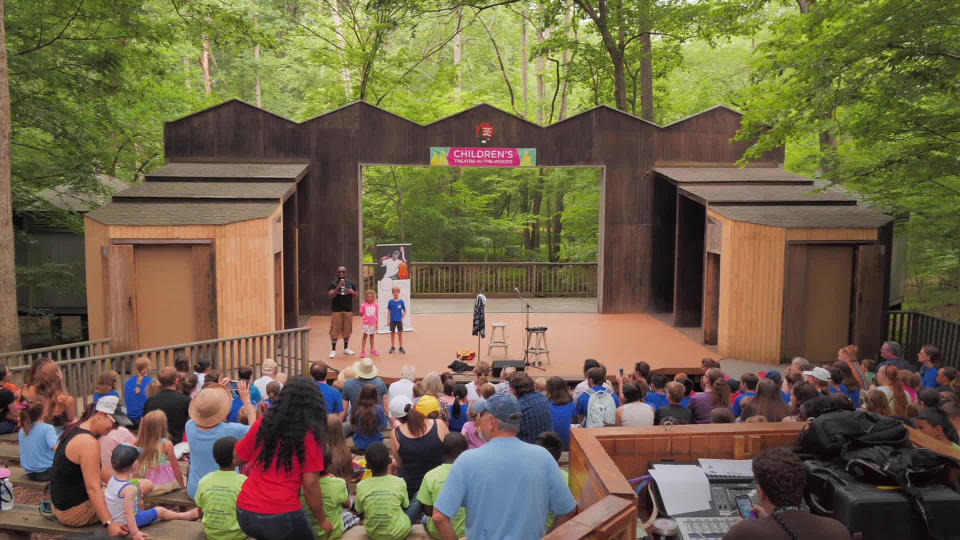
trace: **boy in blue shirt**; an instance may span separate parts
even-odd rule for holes
[[[389,313],[389,324],[391,335],[391,348],[388,353],[393,353],[397,351],[394,344],[395,335],[399,334],[399,353],[406,353],[403,346],[403,321],[406,315],[406,307],[404,302],[400,297],[400,288],[395,286],[392,289],[393,299],[389,300],[387,305],[387,309]]]
[[[655,411],[661,407],[669,404],[664,388],[665,388],[667,381],[665,376],[661,374],[654,374],[649,377],[650,389],[645,398],[645,402],[653,407]]]

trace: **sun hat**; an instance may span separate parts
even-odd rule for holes
[[[372,379],[376,377],[379,372],[372,359],[368,358],[364,358],[356,362],[355,362],[353,366],[356,373],[356,377],[362,379]]]
[[[829,382],[831,378],[829,371],[822,367],[818,366],[809,371],[804,371],[802,372],[804,376],[810,376],[815,378],[824,382]]]
[[[115,470],[120,469],[126,469],[132,466],[143,453],[142,449],[127,443],[122,443],[115,447],[111,455],[111,465]]]
[[[440,413],[442,409],[439,400],[435,397],[431,395],[424,395],[416,402],[416,410],[425,416],[428,416],[434,412]]]
[[[203,387],[200,391],[191,401],[189,407],[189,417],[200,427],[206,428],[215,426],[227,418],[232,406],[232,392],[220,383],[212,383]]]
[[[111,417],[118,426],[127,427],[132,426],[132,423],[128,417],[123,407],[119,402],[119,397],[110,395],[101,397],[97,402],[95,409],[97,412],[101,412]]]
[[[522,414],[518,400],[514,396],[507,394],[495,394],[485,400],[478,400],[473,403],[474,411],[479,415],[484,412],[488,412],[499,420],[505,422],[515,424],[519,424],[522,418]]]
[[[413,405],[412,399],[408,396],[404,395],[398,395],[389,401],[389,412],[391,417],[397,419],[405,417],[407,414],[407,407]]]

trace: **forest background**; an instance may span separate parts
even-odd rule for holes
[[[0,216],[41,209],[50,221],[82,233],[79,216],[51,208],[42,195],[52,187],[80,193],[103,193],[100,174],[135,183],[162,162],[162,124],[234,97],[299,122],[359,99],[418,122],[428,123],[484,102],[544,126],[604,103],[662,125],[720,104],[745,113],[742,137],[760,137],[745,161],[772,146],[786,144],[786,169],[841,187],[898,218],[898,229],[907,235],[908,295],[905,307],[960,320],[960,3],[935,0],[233,0],[0,0],[5,30],[0,76],[0,135],[10,133],[9,143],[0,140]],[[595,261],[598,253],[599,169],[472,169],[369,167],[364,170],[364,247],[386,242],[413,242],[420,261],[498,260]],[[9,221],[0,220],[0,351],[14,339],[8,328],[12,280],[67,289],[83,288],[63,266],[17,267],[14,273]]]

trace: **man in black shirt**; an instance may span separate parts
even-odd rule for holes
[[[172,442],[176,444],[183,441],[185,424],[189,417],[189,410],[190,398],[179,391],[179,377],[175,368],[170,366],[160,369],[157,379],[162,389],[145,401],[143,413],[144,415],[153,410],[161,410],[166,414],[168,431]]]
[[[343,353],[349,356],[355,354],[349,347],[349,340],[352,333],[352,322],[353,316],[352,309],[354,297],[358,296],[357,286],[353,281],[346,278],[346,268],[340,265],[337,269],[337,278],[331,281],[328,286],[328,296],[331,301],[330,335],[332,347],[329,357],[334,359],[336,355],[336,347],[338,339],[343,338],[344,342]]]

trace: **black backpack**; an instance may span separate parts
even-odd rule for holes
[[[894,447],[908,446],[909,436],[907,429],[895,419],[860,410],[829,410],[816,417],[809,425],[801,436],[800,448],[801,452],[811,454],[822,460],[831,460],[852,449],[882,445]]]

